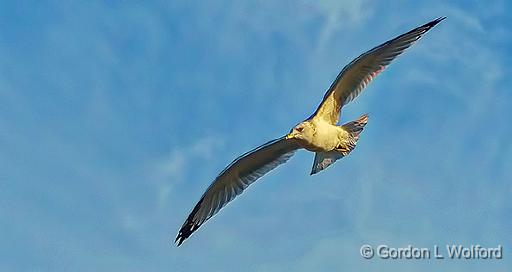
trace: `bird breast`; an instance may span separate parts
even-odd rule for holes
[[[310,140],[309,139],[302,144],[304,148],[310,151],[317,152],[326,152],[334,150],[340,143],[344,138],[348,137],[348,133],[340,127],[333,125],[322,120],[314,120],[311,122],[315,132]]]

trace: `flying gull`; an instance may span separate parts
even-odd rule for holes
[[[348,155],[355,147],[361,133],[368,120],[368,114],[363,115],[356,120],[338,126],[341,108],[360,94],[363,89],[399,55],[419,39],[429,30],[446,17],[440,17],[380,45],[359,56],[343,68],[324,96],[322,101],[314,113],[308,118],[291,129],[287,135],[264,144],[242,155],[236,159],[222,171],[204,193],[180,229],[175,241],[178,247],[204,223],[249,186],[261,177],[278,166],[288,161],[298,149],[303,148],[316,154],[310,175],[315,174],[327,168],[337,160]]]

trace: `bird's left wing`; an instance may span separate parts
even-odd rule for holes
[[[343,68],[324,96],[323,100],[315,112],[310,118],[321,118],[330,123],[336,125],[339,119],[341,107],[357,97],[370,81],[378,75],[394,59],[408,48],[424,34],[446,17],[441,17],[401,35],[378,46],[361,55]]]
[[[203,224],[229,202],[244,191],[248,186],[267,173],[279,165],[284,163],[301,147],[293,140],[286,139],[283,137],[262,145],[244,154],[233,161],[229,166],[225,168],[208,188],[194,208],[180,229],[175,241],[178,246]]]

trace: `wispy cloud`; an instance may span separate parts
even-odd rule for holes
[[[344,29],[350,28],[355,25],[361,25],[374,12],[370,1],[366,0],[346,1],[335,1],[327,0],[325,1],[317,1],[310,3],[316,11],[323,16],[324,24],[322,29],[316,46],[317,50],[323,50],[326,44],[334,33]]]
[[[172,193],[176,194],[178,192],[172,192],[173,187],[174,186],[184,181],[186,176],[204,167],[207,162],[215,158],[215,153],[220,151],[224,143],[221,137],[212,135],[205,135],[205,136],[194,141],[187,145],[180,145],[173,148],[166,157],[160,159],[154,163],[154,168],[150,166],[150,171],[156,176],[158,197],[157,195],[159,207],[165,207],[168,203],[167,201]]]

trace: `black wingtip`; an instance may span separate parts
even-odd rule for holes
[[[178,234],[174,242],[174,244],[177,246],[175,247],[179,247],[182,244],[184,240],[182,236],[179,234]]]
[[[177,247],[178,247],[185,241],[187,237],[184,236],[182,231],[180,230],[174,242],[176,246]]]
[[[175,240],[175,243],[178,248],[197,228],[195,225],[188,222],[188,224],[187,224],[181,228]]]
[[[196,223],[193,219],[195,215],[199,210],[204,198],[201,198],[201,199],[196,205],[191,213],[188,217],[185,222],[180,229],[177,236],[175,240],[176,246],[178,247],[187,239],[201,226],[203,222]]]
[[[190,237],[190,235],[198,229],[199,225],[194,224],[190,219],[187,219],[187,220],[180,230],[179,231],[175,241],[176,246],[179,247],[186,239]]]
[[[202,222],[198,223],[195,223],[193,219],[195,215],[199,210],[204,199],[204,197],[202,197],[187,218],[185,222],[180,229],[174,243],[175,243],[177,247],[178,247],[193,233],[201,226]]]
[[[441,16],[443,17],[438,17],[438,18],[424,25],[426,27],[431,28],[433,27],[445,19],[446,19],[446,16]]]

